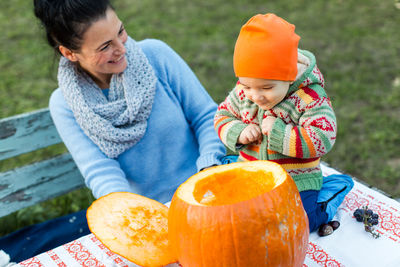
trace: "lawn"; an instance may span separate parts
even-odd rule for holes
[[[186,60],[215,101],[221,102],[235,83],[232,65],[232,54],[236,38],[242,24],[254,14],[271,12],[275,13],[296,25],[296,32],[301,36],[300,48],[312,51],[316,56],[318,65],[325,77],[327,92],[331,99],[338,119],[338,136],[334,149],[322,159],[331,165],[380,189],[395,197],[400,198],[400,0],[347,0],[281,1],[199,0],[147,0],[141,1],[117,0],[113,3],[129,34],[135,39],[155,38],[165,41]],[[0,1],[0,102],[0,118],[46,107],[51,93],[57,86],[56,74],[57,58],[52,50],[46,44],[44,34],[33,14],[31,0]],[[19,211],[0,220],[0,236],[26,225],[58,216],[87,207],[93,199],[89,191],[84,189],[53,200]],[[66,149],[60,145],[48,150],[44,150],[0,163],[0,170],[6,170],[25,162],[59,153]]]

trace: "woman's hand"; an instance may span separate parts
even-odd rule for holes
[[[244,145],[252,143],[261,143],[262,139],[262,137],[261,130],[259,126],[254,124],[249,124],[241,133],[238,139],[238,144],[242,144]]]

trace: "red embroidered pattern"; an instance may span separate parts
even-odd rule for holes
[[[376,228],[376,231],[392,240],[397,243],[400,243],[400,212],[397,208],[392,207],[385,203],[380,201],[374,197],[358,189],[354,189],[345,197],[344,204],[341,208],[349,214],[349,216],[353,216],[354,209],[361,208],[364,206],[367,206],[379,215],[379,223]]]
[[[323,130],[324,131],[334,132],[334,128],[330,122],[324,117],[321,117],[316,119],[311,122],[311,126],[313,126]]]
[[[324,89],[324,78],[318,67],[315,66],[315,67],[312,72],[313,72],[313,73],[318,79],[320,83],[320,84]]]
[[[296,108],[300,113],[303,112],[304,112],[304,108],[302,104],[302,99],[295,93],[293,94],[291,94],[287,99],[291,101]]]
[[[126,267],[128,267],[128,265],[116,254],[112,252],[104,245],[94,236],[94,235],[90,237],[90,240],[96,245],[107,255],[119,266]]]
[[[33,257],[33,258],[28,259],[18,264],[22,266],[35,267],[44,267],[44,266],[37,257]]]
[[[320,170],[320,168],[318,167],[313,167],[315,168],[299,169],[287,169],[287,172],[291,175],[298,175],[302,174],[315,172]]]
[[[325,97],[321,97],[317,99],[306,106],[305,109],[312,109],[316,107],[320,107],[326,104],[327,105],[331,104],[330,103],[329,99]]]
[[[71,256],[73,258],[82,266],[88,266],[105,267],[105,265],[104,265],[99,261],[89,252],[87,248],[83,246],[80,242],[75,240],[67,244],[63,245],[64,248]]]
[[[245,95],[243,90],[239,89],[238,92],[237,96],[238,96],[239,99],[243,101],[245,99]]]
[[[222,109],[227,110],[227,106],[226,102],[222,102],[218,107],[218,111]]]
[[[298,88],[303,88],[303,87],[308,85],[312,83],[311,79],[308,77],[307,76],[306,80],[301,83]]]
[[[304,128],[308,134],[314,145],[314,147],[317,153],[316,156],[320,157],[321,156],[325,154],[326,149],[316,132],[311,128],[307,127]]]
[[[241,117],[240,113],[238,112],[240,111],[235,110],[234,106],[231,105],[233,104],[229,101],[226,103],[227,107],[226,105],[227,110],[233,114],[236,118],[240,119]]]
[[[57,266],[61,267],[65,267],[67,266],[58,256],[53,250],[48,251],[47,253]]]
[[[255,120],[257,116],[257,112],[254,112],[254,114],[250,114],[250,112],[248,111],[243,111],[241,115],[242,119],[243,122],[247,124],[254,123],[254,119]],[[257,124],[256,122],[255,124]]]
[[[332,267],[343,267],[345,266],[338,261],[327,254],[322,248],[315,244],[311,242],[309,242],[309,246],[306,253],[306,256],[316,263],[321,266]]]

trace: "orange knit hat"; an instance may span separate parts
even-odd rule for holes
[[[273,14],[269,13],[264,15],[260,14],[254,16],[242,27],[236,42],[233,60],[235,75],[239,77],[261,78],[266,79],[288,81],[294,81],[297,73],[297,54],[298,44],[300,37],[294,32],[295,26],[289,23],[283,19]]]

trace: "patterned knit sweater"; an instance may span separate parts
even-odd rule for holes
[[[322,175],[320,167],[320,157],[331,149],[336,139],[336,118],[329,99],[324,90],[324,79],[316,64],[314,54],[304,50],[298,50],[300,54],[308,58],[308,66],[300,77],[291,85],[285,98],[272,109],[264,111],[251,101],[245,97],[242,87],[239,82],[220,105],[214,119],[214,126],[222,142],[230,149],[235,152],[239,152],[239,161],[258,160],[269,160],[281,164],[288,172],[294,180],[300,192],[307,190],[320,190],[322,183]],[[253,144],[238,146],[237,141],[240,134],[249,123],[261,125],[262,119],[268,116],[273,116],[277,118],[274,123],[269,136],[263,136],[263,140],[260,145]]]

